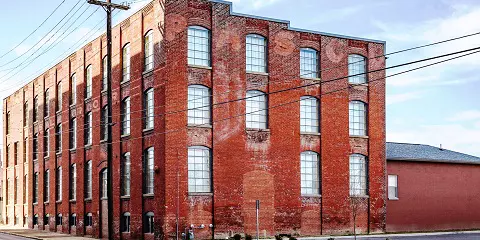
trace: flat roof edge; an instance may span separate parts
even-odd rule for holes
[[[327,36],[340,38],[347,39],[364,41],[377,43],[386,45],[386,41],[372,39],[357,37],[350,36],[346,35],[330,33],[312,30],[308,30],[304,29],[291,27],[290,22],[291,21],[279,19],[259,16],[241,13],[237,13],[233,11],[233,3],[228,1],[220,0],[209,0],[209,1],[217,3],[226,4],[230,6],[230,15],[236,16],[245,17],[256,19],[270,21],[287,24],[288,26],[288,30],[296,31],[301,32],[317,34]]]

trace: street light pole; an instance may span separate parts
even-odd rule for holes
[[[112,35],[111,31],[112,25],[112,11],[115,9],[128,10],[130,7],[122,5],[111,3],[111,0],[107,0],[107,2],[105,2],[94,0],[88,0],[88,3],[91,4],[98,5],[103,7],[107,14],[107,124],[107,180],[108,214],[108,235],[109,239],[112,239],[114,234],[113,223],[113,166],[112,141],[112,93],[111,89],[112,71],[111,59],[112,53]]]

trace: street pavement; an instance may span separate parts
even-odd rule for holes
[[[3,240],[20,240],[31,239],[29,238],[21,237],[7,234],[1,233],[0,234],[0,239]]]
[[[357,236],[356,240],[418,240],[480,240],[480,231],[475,231],[473,232],[454,232],[444,233],[440,232],[436,233],[425,233],[403,234],[392,234],[372,236]],[[356,239],[352,236],[336,236],[332,238],[335,240],[349,240]],[[331,237],[321,237],[317,238],[313,237],[311,238],[300,238],[300,240],[327,240]]]

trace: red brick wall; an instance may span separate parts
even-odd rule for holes
[[[437,163],[430,163],[399,161],[388,161],[387,168],[387,174],[398,175],[398,193],[399,200],[388,200],[387,223],[387,232],[457,230],[480,229],[480,210],[478,207],[480,204],[480,189],[476,187],[480,184],[480,165]]]
[[[245,131],[245,117],[235,117],[225,121],[220,120],[245,113],[245,100],[212,107],[213,127],[188,127],[186,114],[187,88],[188,84],[201,84],[212,88],[213,104],[243,98],[248,90],[260,90],[267,93],[320,81],[299,78],[299,48],[308,47],[318,50],[321,69],[335,68],[321,72],[321,80],[326,81],[348,75],[348,54],[355,53],[370,57],[382,54],[384,45],[380,43],[357,41],[289,30],[287,23],[230,15],[230,5],[202,0],[168,0],[164,5],[155,1],[113,29],[113,123],[114,201],[114,228],[119,230],[121,213],[131,213],[131,232],[124,235],[115,230],[115,238],[129,239],[175,237],[178,211],[180,232],[192,224],[197,227],[204,223],[205,229],[195,229],[196,238],[211,238],[213,231],[218,238],[233,233],[255,234],[255,200],[261,200],[260,219],[261,235],[271,236],[280,233],[311,235],[348,233],[354,231],[349,193],[349,155],[353,153],[365,154],[369,159],[369,198],[364,200],[364,207],[358,212],[357,229],[363,232],[383,232],[385,227],[385,81],[378,81],[362,86],[349,87],[347,78],[304,88],[269,95],[269,129],[265,131]],[[63,110],[55,116],[53,104],[50,117],[44,120],[42,116],[36,124],[29,122],[28,134],[30,147],[34,133],[39,132],[40,152],[43,148],[43,129],[57,122],[63,122],[63,150],[61,155],[50,154],[48,161],[41,158],[29,168],[29,177],[36,171],[40,171],[39,188],[43,190],[43,172],[47,167],[51,173],[51,191],[55,189],[54,177],[56,166],[63,166],[63,201],[56,203],[53,191],[48,204],[44,204],[41,190],[38,205],[33,205],[29,197],[29,227],[33,227],[31,215],[38,214],[41,228],[44,213],[51,214],[49,230],[96,237],[102,237],[101,216],[106,214],[99,198],[99,173],[105,166],[105,146],[101,141],[99,124],[101,109],[106,103],[105,95],[101,91],[101,65],[105,50],[104,35],[60,63],[25,88],[25,95],[33,109],[33,97],[38,94],[41,107],[45,88],[55,89],[56,82],[63,81]],[[188,146],[205,146],[212,150],[213,194],[188,195],[188,183],[187,150]],[[188,25],[200,25],[211,30],[211,68],[187,67],[187,29]],[[321,160],[321,196],[300,196],[300,153],[304,151],[317,151]],[[268,41],[268,74],[252,74],[245,71],[245,36],[251,32],[265,36]],[[318,97],[320,104],[321,134],[309,135],[300,134],[299,119],[299,98],[305,95]],[[368,104],[368,138],[350,138],[348,130],[348,104],[350,100],[362,100]],[[155,148],[155,196],[143,196],[142,152],[149,147]],[[150,87],[154,88],[155,110],[154,131],[143,132],[142,93]],[[131,198],[120,198],[120,159],[124,152],[131,152]],[[143,37],[151,28],[154,34],[155,66],[151,73],[143,73]],[[124,137],[120,135],[120,101],[129,96],[131,100],[131,135]],[[122,85],[121,49],[129,41],[131,50],[131,81]],[[92,159],[93,199],[84,200],[84,168],[86,161]],[[93,147],[84,147],[83,129],[84,117],[89,110],[93,113]],[[69,118],[77,116],[78,146],[75,151],[68,151],[68,136]],[[69,165],[77,164],[77,201],[69,201]],[[84,102],[85,69],[90,63],[93,67],[93,98]],[[155,213],[155,235],[143,234],[143,214],[150,211]],[[68,77],[75,72],[77,77],[77,105],[70,107]],[[89,211],[93,216],[93,227],[84,228],[84,217]],[[371,60],[368,69],[384,68],[384,60]],[[60,229],[54,225],[56,213],[63,213],[63,225]],[[77,227],[70,228],[68,219],[72,213],[77,213]],[[384,71],[368,75],[371,80],[385,75]],[[54,128],[51,128],[51,149],[54,149]],[[13,114],[15,120],[21,118],[21,114]],[[292,100],[297,102],[276,107]],[[57,98],[51,97],[52,104]]]

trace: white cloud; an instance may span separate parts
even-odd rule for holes
[[[477,137],[480,135],[480,124],[473,128],[471,128],[461,124],[443,124],[439,125],[425,125],[413,128],[403,129],[400,131],[389,131],[387,135],[387,141],[399,142],[414,143],[426,144],[434,146],[440,146],[440,144],[447,149],[473,155],[480,156],[480,138]]]
[[[457,113],[456,115],[451,117],[446,120],[450,121],[455,122],[463,121],[467,121],[480,120],[480,110],[467,110],[469,111],[465,111]]]
[[[424,92],[416,91],[414,92],[409,92],[397,94],[388,94],[386,97],[386,101],[387,105],[390,105],[404,102],[412,100],[421,98],[422,94],[424,94]]]

